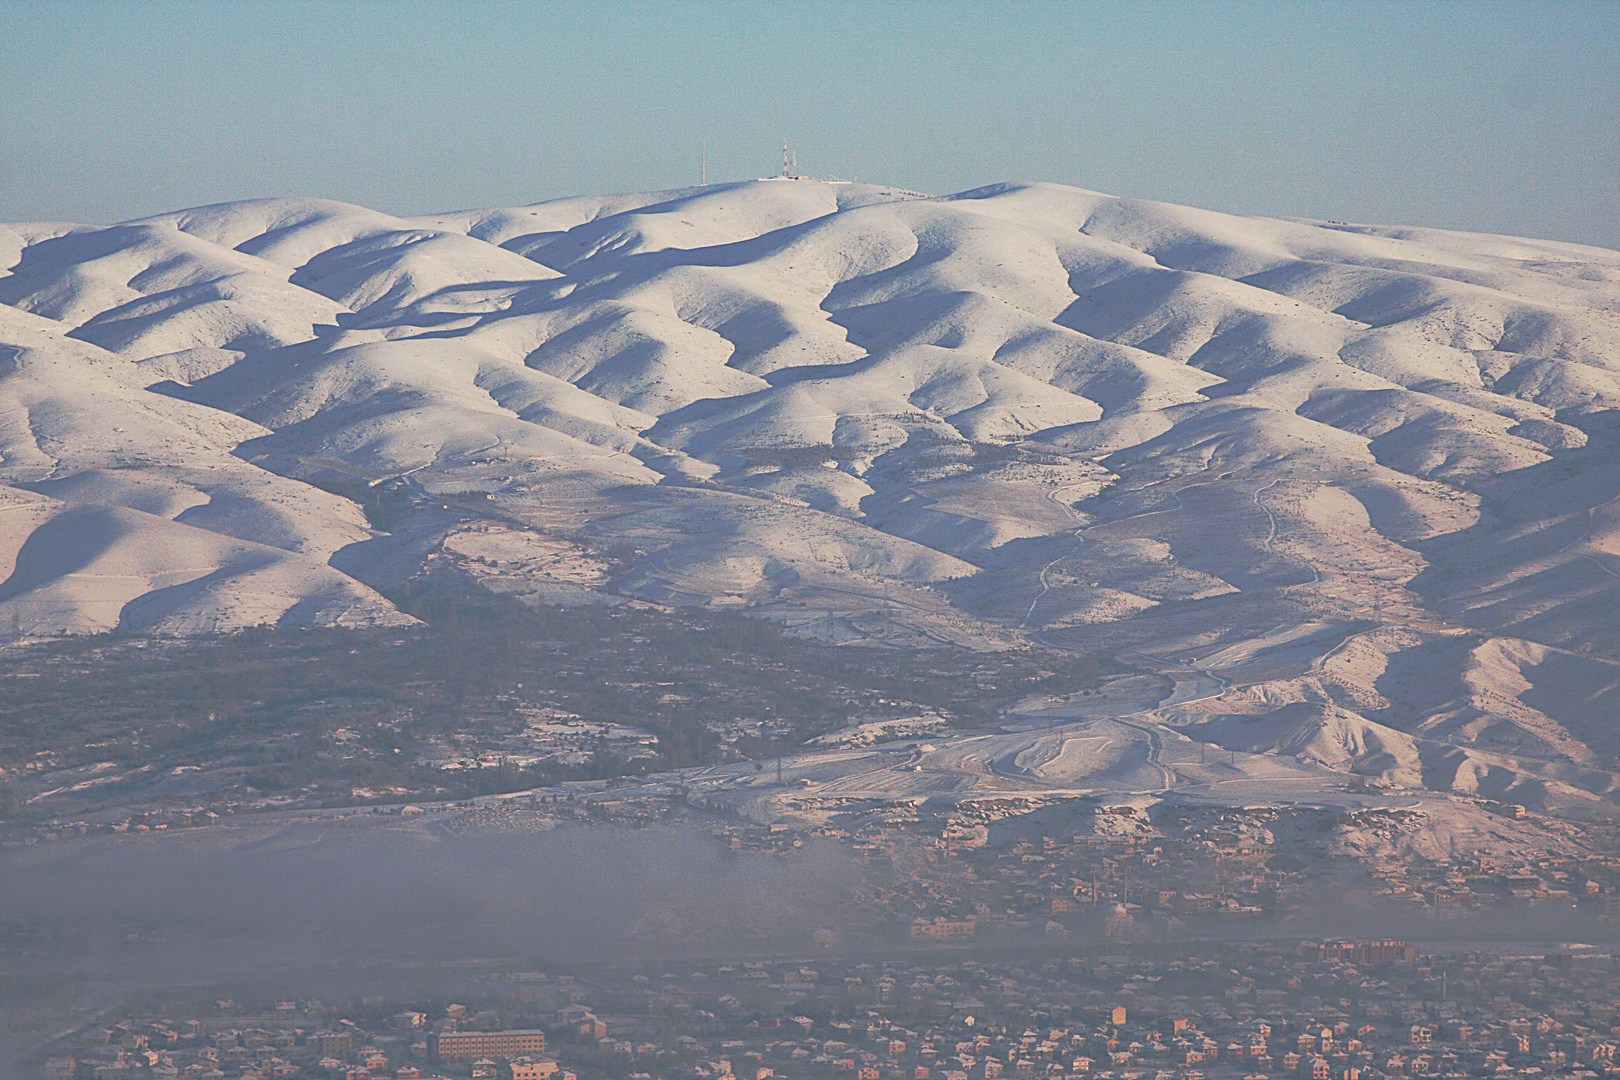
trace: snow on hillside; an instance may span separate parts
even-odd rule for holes
[[[191,209],[108,227],[53,223],[0,225],[0,636],[15,639],[116,628],[194,635],[252,625],[373,625],[408,622],[385,594],[428,571],[544,602],[601,600],[606,588],[660,603],[732,605],[832,640],[997,648],[1023,641],[1149,657],[1219,687],[1219,696],[1163,704],[1157,719],[1198,740],[1402,783],[1556,802],[1607,796],[1616,786],[1620,575],[1620,253],[1577,245],[1422,229],[1246,218],[1050,185],[1008,183],[937,199],[889,187],[797,181],[755,182],[402,218],[320,199],[272,199]],[[1073,773],[1074,740],[1006,766],[1033,777]]]

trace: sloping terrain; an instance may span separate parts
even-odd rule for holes
[[[318,199],[278,199],[196,208],[105,228],[57,223],[0,226],[0,632],[7,640],[117,628],[194,635],[253,625],[375,625],[409,621],[386,597],[425,574],[550,603],[647,601],[740,606],[822,638],[997,649],[1025,640],[1132,657],[1216,689],[1162,702],[1151,719],[1233,751],[1281,755],[1394,783],[1560,804],[1606,797],[1616,787],[1620,574],[1620,252],[1559,243],[1418,229],[1244,218],[1048,185],[1001,185],[937,199],[881,186],[774,180],[404,219]],[[1007,758],[1012,773],[1079,775],[1082,739]]]

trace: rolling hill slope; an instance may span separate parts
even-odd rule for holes
[[[1220,682],[1220,697],[1161,711],[1195,738],[1428,786],[1552,801],[1602,798],[1617,786],[1620,564],[1620,253],[1568,244],[1421,229],[1246,218],[1050,185],[1004,184],[941,198],[873,185],[777,180],[402,218],[317,199],[274,199],[191,209],[108,227],[53,223],[0,225],[0,636],[13,640],[117,628],[191,635],[254,626],[406,624],[387,595],[424,574],[548,603],[654,602],[737,606],[832,640],[998,648],[1024,641],[1149,658]]]

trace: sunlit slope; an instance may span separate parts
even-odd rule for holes
[[[401,621],[385,595],[424,573],[533,597],[736,605],[831,639],[997,647],[1025,640],[1189,663],[1226,682],[1218,704],[1188,706],[1178,720],[1213,740],[1430,786],[1462,784],[1446,745],[1490,755],[1479,790],[1511,791],[1535,761],[1547,781],[1599,793],[1620,749],[1607,718],[1620,674],[1612,612],[1620,595],[1620,253],[1575,245],[1430,230],[1239,217],[1049,185],[1001,185],[941,198],[873,185],[767,181],[401,218],[331,201],[283,198],[198,208],[105,228],[58,223],[0,226],[0,480],[7,484],[0,633],[17,638],[122,626],[191,634],[248,625]],[[1232,717],[1275,715],[1281,727],[1251,730]],[[466,539],[497,522],[502,544]]]
[[[49,320],[0,307],[0,407],[1,503],[6,511],[0,531],[0,618],[10,637],[122,629],[204,634],[264,624],[364,626],[410,622],[374,590],[328,565],[334,552],[371,536],[361,512],[345,499],[249,465],[230,455],[230,447],[268,432],[241,417],[149,393],[138,365],[62,334]]]

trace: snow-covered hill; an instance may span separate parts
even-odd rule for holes
[[[539,602],[606,602],[616,593],[664,603],[743,606],[822,638],[995,647],[1022,641],[1152,655],[1225,690],[1168,716],[1209,740],[1439,786],[1579,798],[1614,788],[1620,688],[1620,253],[1568,244],[1427,230],[1239,217],[1049,185],[1008,184],[937,198],[880,186],[775,180],[404,219],[319,199],[273,199],[192,209],[104,228],[58,223],[0,225],[0,636],[10,639],[115,628],[198,634],[251,625],[376,625],[410,621],[385,598],[410,579],[435,572]]]

